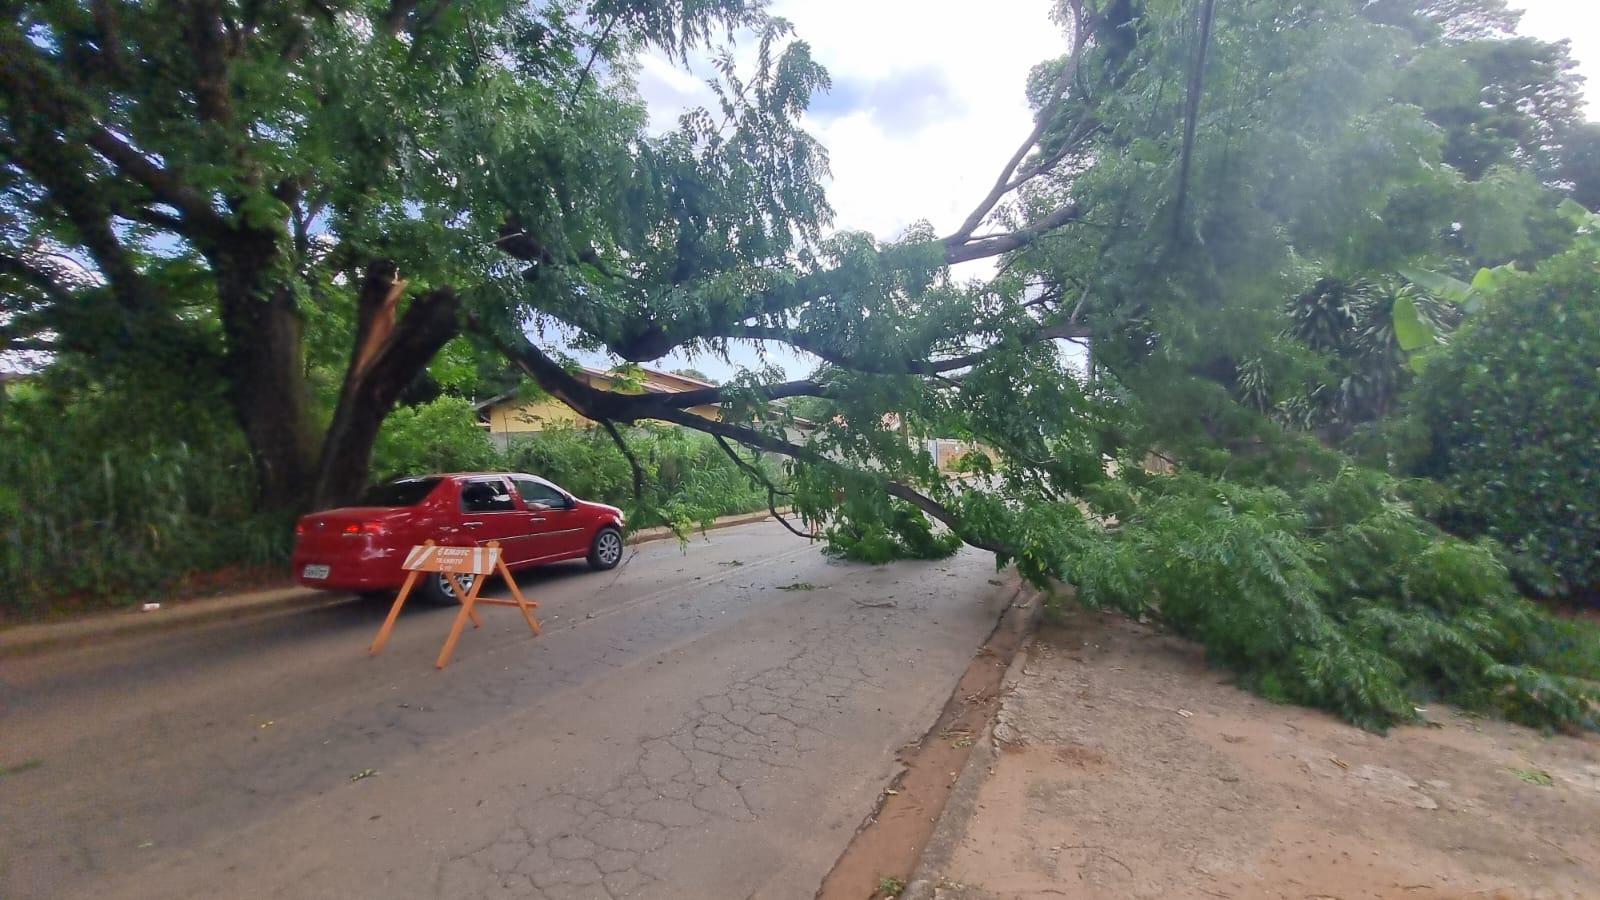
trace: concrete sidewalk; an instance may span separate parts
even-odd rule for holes
[[[20,625],[0,630],[0,657],[16,657],[50,650],[85,646],[113,639],[289,611],[307,611],[356,600],[352,594],[316,590],[295,585],[185,600],[163,604],[159,610],[144,612],[138,607],[95,613],[67,621]],[[715,530],[766,521],[772,517],[766,512],[719,517],[707,530]],[[627,537],[630,546],[676,537],[670,528],[660,527],[637,530]]]
[[[1351,898],[1592,897],[1600,880],[1600,735],[1551,735],[1429,703],[1426,725],[1394,728],[1386,737],[1358,729],[1320,711],[1268,702],[1235,686],[1229,674],[1208,665],[1199,646],[1120,616],[1072,608],[1038,632],[1008,668],[996,721],[975,746],[903,896],[912,900],[1097,900],[1108,897],[1216,898],[1339,897]]]

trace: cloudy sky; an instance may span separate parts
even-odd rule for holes
[[[883,238],[894,237],[910,223],[926,217],[941,232],[952,230],[985,192],[997,171],[1032,125],[1022,91],[1030,66],[1065,50],[1065,37],[1049,18],[1049,0],[988,0],[976,16],[971,3],[948,0],[777,0],[773,12],[790,20],[834,79],[832,92],[815,99],[805,124],[830,151],[833,176],[829,189],[838,228],[867,230]],[[1600,5],[1590,0],[1511,0],[1526,9],[1522,31],[1545,40],[1571,38],[1574,54],[1590,84],[1600,84]],[[702,78],[657,58],[648,58],[640,74],[640,84],[658,127],[666,128],[685,107],[711,103]],[[733,370],[716,359],[699,359],[692,363],[720,380]],[[798,377],[810,367],[798,358],[774,359]],[[1591,118],[1600,109],[1591,102]]]

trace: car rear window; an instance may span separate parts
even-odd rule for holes
[[[403,479],[374,486],[367,491],[362,498],[360,505],[369,506],[403,507],[415,505],[427,497],[442,479],[435,477]]]

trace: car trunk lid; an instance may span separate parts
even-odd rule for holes
[[[370,507],[345,507],[311,514],[301,517],[297,524],[296,531],[302,549],[334,552],[364,546],[371,537],[393,529],[415,513],[412,507]]]

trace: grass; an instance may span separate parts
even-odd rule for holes
[[[43,759],[33,758],[11,766],[0,767],[0,778],[8,777],[35,769],[40,768],[43,764]]]
[[[1531,768],[1527,769],[1515,769],[1511,771],[1519,778],[1530,784],[1541,786],[1553,786],[1553,780],[1551,774],[1539,769]]]
[[[902,879],[892,876],[885,876],[879,879],[877,887],[877,894],[885,898],[899,897],[905,891],[906,883]]]

